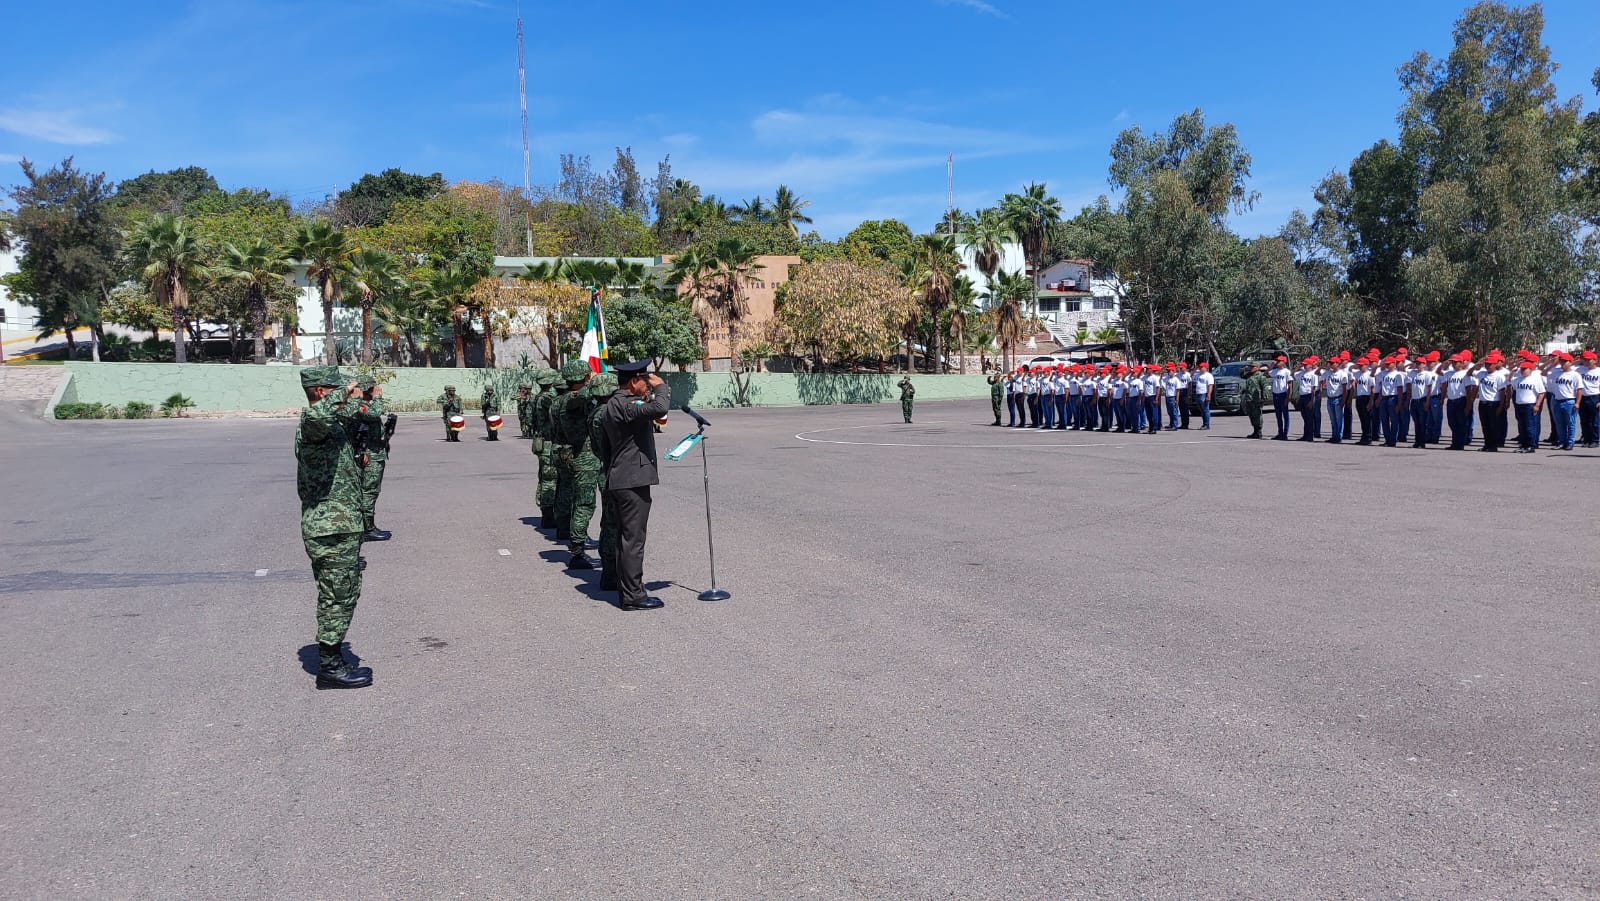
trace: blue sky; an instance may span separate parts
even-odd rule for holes
[[[811,201],[817,229],[834,238],[864,219],[893,217],[926,231],[946,207],[945,153],[956,156],[956,204],[970,211],[1031,180],[1045,181],[1071,213],[1105,192],[1109,144],[1123,127],[1163,128],[1177,113],[1199,106],[1212,122],[1233,121],[1253,156],[1258,208],[1234,221],[1244,235],[1275,231],[1294,207],[1310,208],[1312,185],[1380,137],[1392,136],[1400,95],[1394,69],[1418,50],[1448,52],[1451,27],[1466,2],[1155,2],[1116,4],[1034,0],[870,0],[800,4],[722,2],[524,2],[533,182],[553,182],[559,152],[587,154],[609,166],[616,146],[631,146],[646,177],[668,152],[676,173],[729,200],[770,194],[783,182]],[[228,188],[259,187],[310,200],[388,166],[460,179],[522,179],[514,33],[516,5],[498,0],[140,3],[86,1],[73,4],[18,3],[7,14],[7,54],[0,92],[0,185],[18,179],[17,157],[52,163],[67,155],[118,180],[152,169],[204,165]],[[1600,62],[1600,1],[1550,0],[1544,37],[1562,67],[1557,78],[1563,96],[1583,95],[1586,110],[1597,104],[1587,79]]]

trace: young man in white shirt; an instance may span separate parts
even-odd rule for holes
[[[1402,382],[1397,404],[1397,412],[1398,442],[1406,443],[1410,434],[1411,420],[1410,388],[1415,375],[1415,367],[1405,347],[1396,350],[1396,372],[1400,375]]]
[[[1469,371],[1471,352],[1464,350],[1451,357],[1451,369],[1445,370],[1442,389],[1445,400],[1445,413],[1451,433],[1450,450],[1464,451],[1470,441],[1469,425],[1477,383]]]
[[[1215,376],[1210,372],[1209,361],[1201,361],[1192,376],[1189,385],[1190,396],[1201,417],[1201,430],[1209,430],[1211,426],[1211,404],[1214,396]]]
[[[1579,418],[1581,426],[1581,446],[1588,448],[1600,447],[1600,356],[1593,351],[1586,350],[1581,353],[1582,365],[1578,368],[1583,380],[1583,393],[1579,406]]]
[[[1275,363],[1268,373],[1272,395],[1272,402],[1277,433],[1272,440],[1287,441],[1289,437],[1290,422],[1288,396],[1294,374],[1287,366],[1287,357],[1280,355],[1275,358]]]
[[[1445,396],[1446,382],[1450,367],[1440,365],[1441,354],[1437,351],[1432,351],[1428,356],[1428,367],[1435,375],[1432,391],[1428,399],[1428,442],[1435,444],[1441,443],[1444,425]]]
[[[1160,378],[1163,390],[1163,399],[1166,411],[1166,427],[1167,431],[1178,430],[1180,417],[1180,405],[1184,400],[1183,385],[1180,381],[1178,365],[1170,362],[1165,365],[1165,371]]]
[[[1429,439],[1431,431],[1429,404],[1437,378],[1425,359],[1419,361],[1418,366],[1409,381],[1409,400],[1413,426],[1415,430],[1415,438],[1412,448],[1425,448]]]
[[[1342,443],[1344,438],[1345,408],[1348,398],[1351,376],[1341,361],[1336,361],[1323,378],[1323,390],[1326,401],[1331,432],[1328,441],[1335,444]]]
[[[1145,425],[1150,435],[1160,431],[1162,422],[1162,405],[1164,389],[1159,366],[1151,364],[1145,367],[1146,374],[1143,378],[1143,401]]]
[[[1303,434],[1298,440],[1308,442],[1316,441],[1319,422],[1318,410],[1320,387],[1320,373],[1316,364],[1321,360],[1316,356],[1311,356],[1304,359],[1295,377],[1298,391],[1298,408],[1303,422]]]
[[[1396,447],[1400,436],[1399,425],[1399,412],[1403,405],[1402,394],[1404,390],[1405,376],[1399,369],[1400,361],[1395,355],[1383,358],[1381,372],[1378,378],[1379,402],[1379,410],[1385,447]]]
[[[1353,373],[1354,406],[1360,425],[1361,435],[1357,443],[1363,446],[1371,446],[1378,430],[1374,428],[1376,408],[1376,378],[1373,371],[1375,364],[1373,360],[1364,355],[1357,360]]]
[[[1180,417],[1179,429],[1189,429],[1192,414],[1191,409],[1193,375],[1186,362],[1179,362],[1178,367],[1177,390],[1177,401]]]
[[[1546,395],[1546,381],[1539,371],[1537,357],[1523,357],[1520,362],[1518,374],[1509,387],[1516,412],[1519,431],[1518,436],[1518,453],[1536,453],[1539,441],[1540,414]]]
[[[1476,390],[1478,417],[1482,425],[1483,441],[1482,452],[1496,452],[1504,446],[1508,429],[1506,413],[1508,407],[1506,386],[1509,380],[1504,368],[1504,360],[1495,352],[1491,352],[1484,360],[1484,369],[1477,375]]]
[[[1556,426],[1556,447],[1569,451],[1573,449],[1576,438],[1578,404],[1583,395],[1583,376],[1574,367],[1574,359],[1570,353],[1562,352],[1558,358],[1560,368],[1552,373],[1548,387],[1549,398],[1547,402],[1553,406]]]

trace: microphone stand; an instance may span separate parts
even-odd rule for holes
[[[730,599],[731,595],[728,591],[719,589],[716,584],[714,546],[711,508],[709,492],[709,472],[705,438],[705,424],[702,419],[697,434],[701,436],[702,463],[706,510],[711,587],[697,596],[699,601],[718,601]]]

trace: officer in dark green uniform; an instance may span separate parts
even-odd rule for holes
[[[530,385],[523,384],[518,386],[518,392],[516,398],[516,406],[520,437],[524,439],[531,439],[532,435],[531,408],[532,399]]]
[[[560,425],[563,442],[572,447],[573,465],[573,509],[568,530],[569,570],[594,569],[593,561],[585,554],[589,528],[595,510],[596,494],[603,481],[603,467],[592,440],[591,424],[595,412],[616,390],[616,377],[608,372],[592,375],[585,388],[566,404],[566,412]]]
[[[379,420],[377,424],[364,422],[357,426],[361,439],[360,444],[364,449],[364,460],[357,460],[361,464],[364,532],[362,541],[388,541],[392,536],[392,532],[375,527],[375,506],[380,493],[391,439],[397,420],[396,415],[387,413],[386,406],[372,376],[362,376],[357,382],[362,391],[363,402],[371,414]]]
[[[1263,438],[1262,430],[1263,420],[1261,407],[1268,397],[1270,390],[1269,383],[1258,367],[1253,364],[1244,366],[1241,372],[1244,378],[1241,396],[1241,400],[1252,426],[1252,432],[1247,437],[1257,439]]]
[[[573,448],[565,439],[562,424],[568,416],[567,406],[575,404],[581,409],[586,399],[581,392],[592,373],[587,363],[573,359],[561,367],[561,377],[567,389],[552,405],[553,436],[556,442],[555,452],[556,478],[555,509],[556,518],[555,537],[561,541],[569,541],[574,499],[576,493],[574,489]]]
[[[557,369],[541,369],[537,377],[542,390],[535,400],[534,411],[537,450],[540,462],[538,487],[536,500],[541,512],[540,528],[556,529],[555,505],[557,482],[557,473],[555,461],[555,440],[553,416],[554,403],[566,390]]]
[[[491,414],[499,414],[499,409],[493,387],[486,384],[483,390],[480,400],[480,415],[485,424],[487,440],[492,441],[497,441],[497,430],[489,426],[489,418]]]
[[[650,487],[659,483],[658,464],[651,421],[667,414],[671,407],[670,389],[659,377],[648,373],[648,360],[619,364],[614,368],[621,386],[603,406],[602,427],[605,432],[605,473],[607,492],[606,505],[614,509],[618,532],[616,576],[620,609],[627,611],[660,609],[664,602],[646,595],[643,579],[643,561],[652,499]]]
[[[363,528],[361,475],[351,438],[358,424],[372,425],[377,419],[360,399],[361,389],[355,380],[347,383],[337,367],[319,366],[302,369],[301,380],[308,404],[302,411],[296,433],[297,487],[302,507],[302,536],[317,588],[318,688],[362,688],[372,683],[371,669],[351,666],[341,648],[359,599],[362,579],[358,564]],[[381,388],[372,388],[373,397],[381,397]]]
[[[905,376],[898,384],[900,389],[900,402],[905,423],[910,424],[912,420],[912,415],[915,390],[909,376]]]
[[[446,385],[443,394],[435,401],[442,405],[442,417],[446,431],[446,437],[447,441],[459,442],[459,434],[450,428],[450,416],[455,415],[462,415],[463,407],[454,386]]]
[[[1001,426],[1001,413],[1004,399],[1005,387],[1005,378],[1003,374],[996,372],[989,376],[987,380],[990,387],[991,404],[994,417],[993,426]]]

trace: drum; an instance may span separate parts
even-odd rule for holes
[[[499,414],[491,414],[486,417],[486,421],[488,428],[492,431],[498,430],[501,426],[503,421]]]
[[[465,417],[461,415],[453,415],[449,417],[449,428],[453,431],[460,431],[465,427],[466,421]]]

